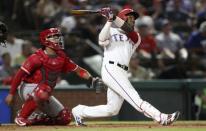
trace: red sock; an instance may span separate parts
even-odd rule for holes
[[[28,117],[37,107],[37,103],[32,99],[27,100],[25,103],[24,103],[22,108],[20,112],[20,115],[19,116],[24,118],[28,118]]]

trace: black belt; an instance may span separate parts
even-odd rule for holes
[[[126,71],[128,71],[128,67],[125,65],[124,65],[117,63],[117,67],[118,66]],[[115,62],[113,61],[109,61],[109,64],[115,64]]]

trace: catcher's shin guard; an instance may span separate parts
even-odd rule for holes
[[[71,114],[68,109],[64,109],[58,114],[59,115],[55,117],[51,117],[43,113],[35,115],[35,117],[31,120],[33,125],[66,125],[70,123],[71,121]]]
[[[36,102],[32,99],[28,99],[23,105],[21,110],[19,112],[17,116],[14,121],[15,121],[16,124],[20,126],[27,126],[32,124],[33,123],[29,120],[28,119],[28,118],[37,107],[37,106]]]
[[[59,114],[59,115],[55,117],[51,117],[44,113],[33,113],[31,117],[30,115],[29,121],[30,121],[32,125],[66,125],[70,123],[71,121],[71,114],[67,109],[63,109]]]
[[[37,105],[36,101],[35,101],[31,98],[32,99],[28,99],[23,105],[22,108],[18,114],[18,116],[24,118],[28,118],[37,107]]]
[[[53,119],[44,113],[42,112],[33,112],[29,118],[28,119],[30,122],[31,120],[32,125],[52,125],[53,124],[52,120]]]

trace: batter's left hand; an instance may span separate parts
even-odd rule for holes
[[[101,8],[100,13],[102,16],[106,17],[108,21],[113,21],[114,15],[110,7],[104,7],[106,8]]]

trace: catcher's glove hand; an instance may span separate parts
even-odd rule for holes
[[[6,47],[6,44],[5,44],[7,37],[7,30],[8,32],[7,27],[4,23],[3,24],[0,20],[0,45],[3,45],[1,46]]]
[[[96,89],[96,93],[100,93],[102,90],[106,88],[106,86],[102,80],[103,79],[101,79],[98,77],[94,78],[92,78],[92,82],[91,83],[90,88],[92,88]]]

